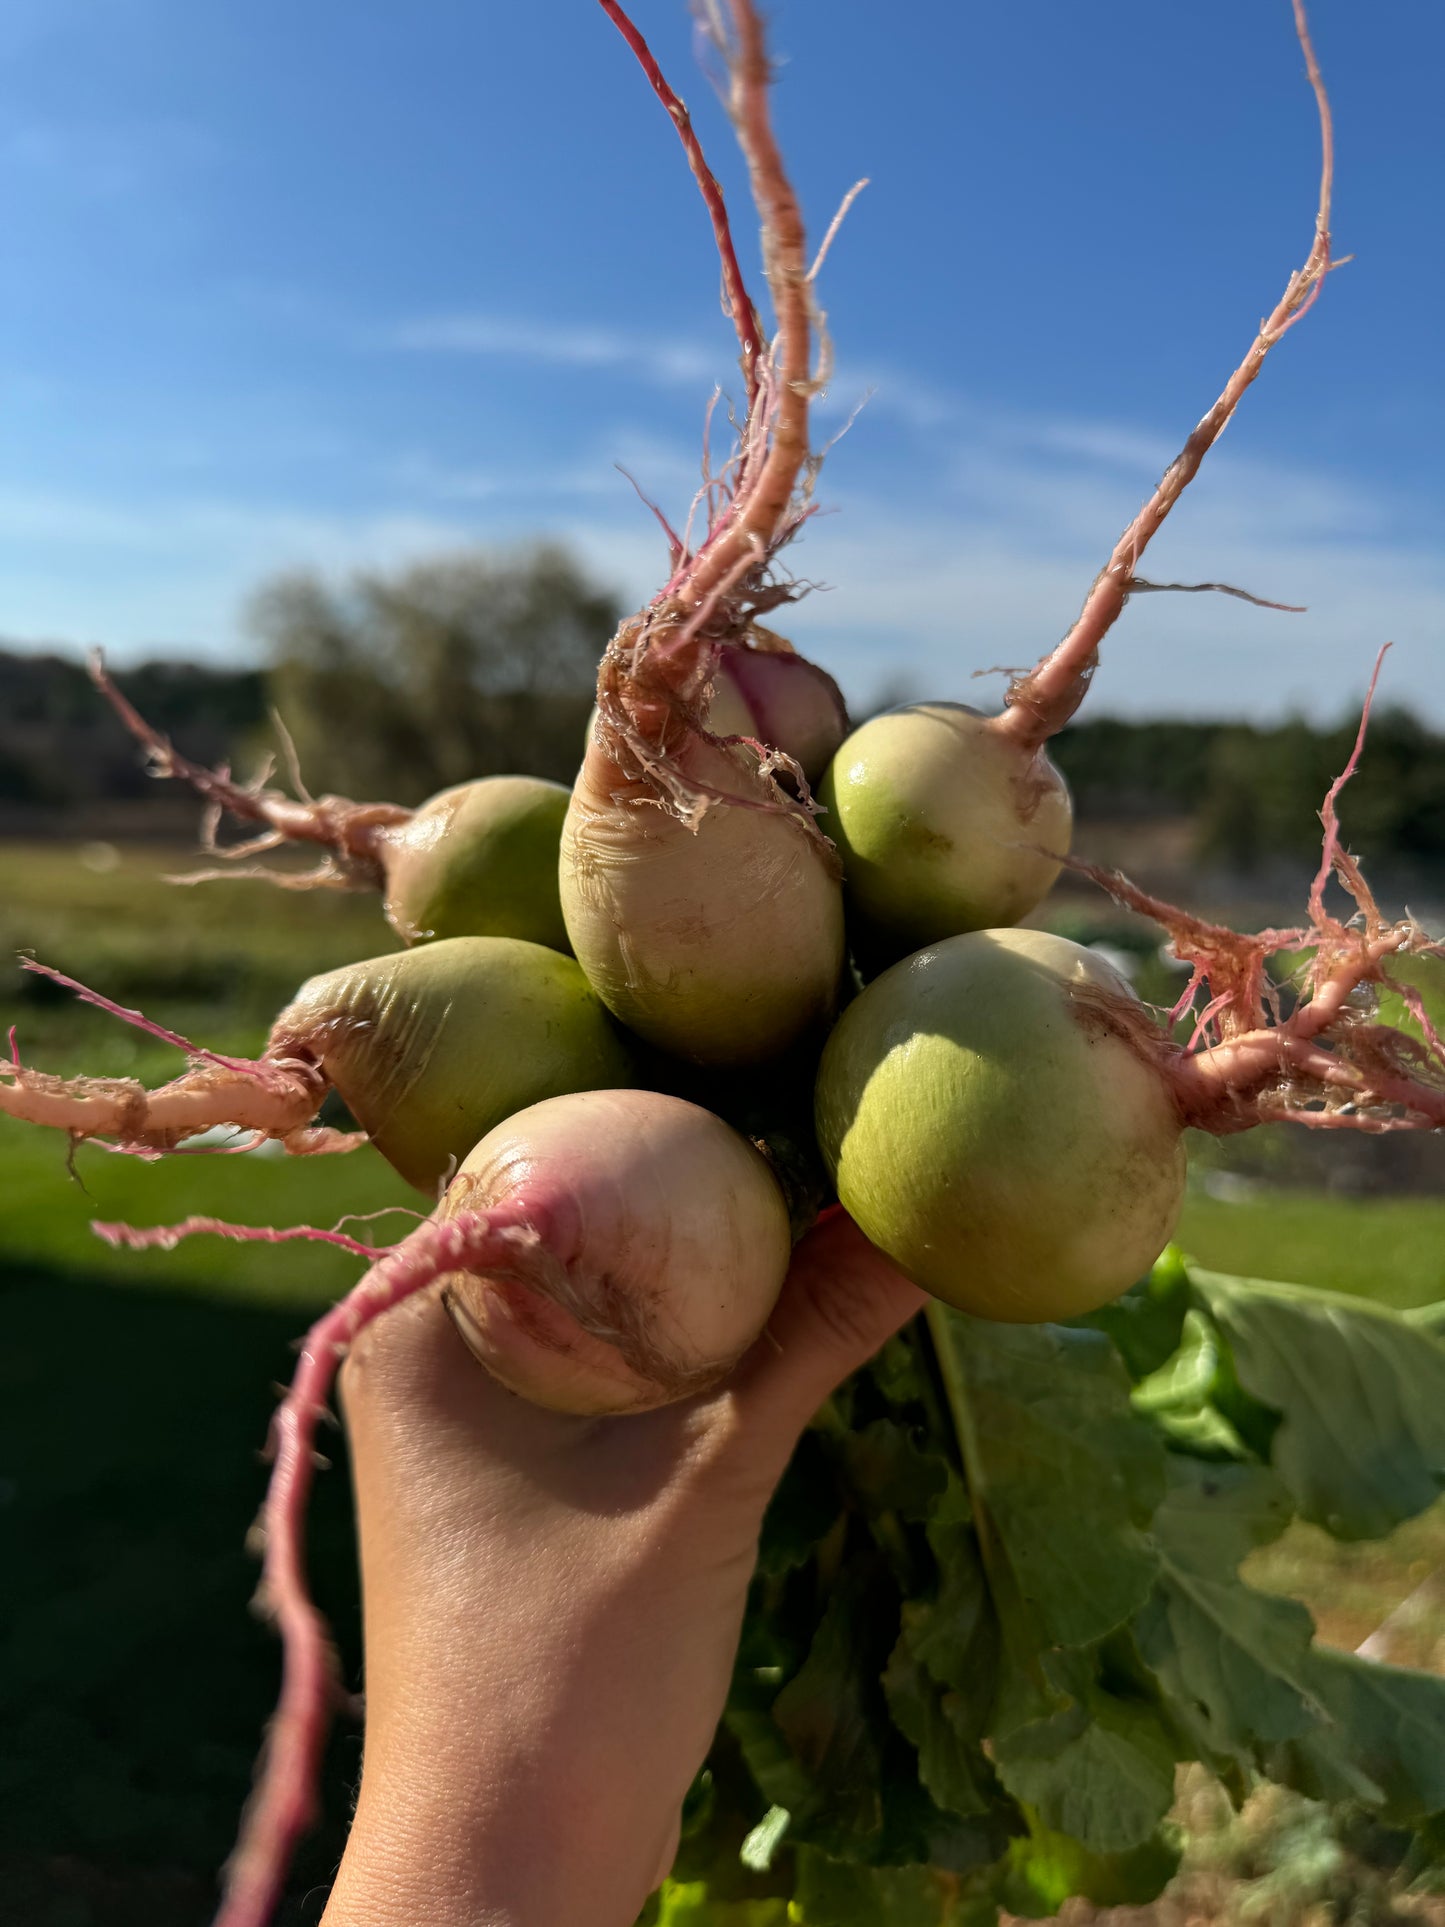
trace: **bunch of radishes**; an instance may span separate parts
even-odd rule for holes
[[[1168,1241],[1183,1197],[1185,1126],[1233,1130],[1268,1116],[1379,1128],[1445,1124],[1445,1051],[1374,1023],[1371,994],[1397,954],[1428,947],[1414,924],[1385,921],[1339,847],[1330,798],[1324,863],[1307,930],[1238,938],[1112,886],[1164,921],[1194,975],[1173,1021],[1197,1012],[1187,1045],[1095,953],[1019,923],[1038,907],[1068,855],[1071,802],[1044,745],[1075,709],[1148,543],[1277,338],[1316,296],[1328,268],[1329,116],[1296,6],[1325,129],[1325,180],[1313,249],[1235,376],[1117,546],[1067,639],[1014,687],[997,718],[945,701],[890,711],[851,733],[836,685],[760,622],[791,596],[771,564],[810,513],[809,401],[819,388],[814,270],[768,119],[766,52],[751,0],[731,0],[730,110],[751,172],[776,323],[769,339],[745,289],[721,197],[683,109],[615,0],[604,0],[677,125],[715,225],[745,392],[733,459],[702,488],[707,533],[697,545],[673,536],[670,580],[606,645],[582,766],[573,787],[499,776],[449,790],[417,810],[293,798],[190,765],[96,674],[163,774],[190,779],[214,806],[261,825],[249,852],[290,839],[320,845],[326,875],[379,888],[404,948],[304,984],[255,1062],[195,1051],[185,1075],[153,1092],[125,1080],[55,1079],[16,1063],[0,1072],[0,1109],[69,1133],[157,1151],[224,1124],[312,1153],[362,1141],[315,1122],[332,1088],[370,1141],[437,1209],[385,1253],[323,1232],[375,1261],[354,1292],[313,1330],[278,1421],[276,1467],[267,1507],[267,1592],[288,1640],[285,1697],[222,1917],[232,1927],[266,1918],[306,1810],[330,1697],[326,1635],[305,1595],[299,1539],[315,1429],[343,1350],[365,1323],[417,1290],[441,1289],[465,1341],[495,1377],[527,1398],[571,1413],[626,1413],[691,1395],[723,1378],[763,1329],[787,1269],[793,1234],[829,1192],[905,1273],[948,1304],[988,1317],[1031,1322],[1082,1314],[1127,1289]],[[1286,999],[1269,982],[1268,953],[1307,940],[1313,961]],[[1353,890],[1361,915],[1343,925],[1323,908],[1330,868]],[[193,1228],[280,1239],[281,1231],[191,1225],[119,1238],[161,1244]]]

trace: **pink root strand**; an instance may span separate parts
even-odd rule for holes
[[[92,1220],[91,1231],[99,1238],[116,1248],[174,1250],[187,1238],[198,1235],[215,1235],[232,1241],[277,1244],[302,1241],[328,1243],[371,1261],[384,1257],[386,1248],[363,1243],[334,1228],[326,1230],[308,1226],[276,1227],[242,1225],[210,1216],[194,1215],[173,1225],[138,1228],[122,1222]]]
[[[81,1001],[95,1007],[150,1036],[175,1047],[190,1057],[208,1062],[241,1074],[263,1075],[263,1069],[255,1061],[224,1056],[197,1045],[180,1034],[151,1020],[138,1010],[122,1006],[55,968],[23,956],[19,960],[21,968],[69,990]],[[21,1068],[15,1045],[15,1031],[11,1030],[11,1046],[15,1069]]]
[[[642,613],[626,622],[608,647],[598,678],[598,724],[593,753],[604,757],[643,803],[658,804],[693,827],[714,803],[797,816],[802,828],[824,849],[805,788],[803,808],[771,776],[785,762],[771,752],[759,772],[750,764],[736,788],[711,786],[680,766],[674,751],[689,735],[702,735],[720,641],[748,641],[753,618],[793,597],[796,588],[767,578],[772,558],[810,515],[814,464],[808,444],[808,405],[825,378],[829,350],[812,290],[801,212],[773,136],[768,107],[770,73],[761,24],[752,0],[727,0],[733,38],[726,38],[720,7],[708,7],[705,23],[727,66],[729,111],[748,167],[754,201],[761,217],[764,267],[776,320],[776,336],[766,343],[753,320],[738,328],[749,392],[734,454],[716,476],[705,449],[703,484],[694,507],[707,502],[708,528],[694,550],[691,515],[682,539],[660,514],[671,556],[671,577]],[[617,0],[601,3],[627,39],[679,131],[713,219],[726,296],[735,321],[756,314],[743,287],[725,211],[680,103]],[[818,370],[811,368],[815,321],[820,344]]]
[[[1084,697],[1103,638],[1116,621],[1134,587],[1140,559],[1262,369],[1267,354],[1316,301],[1331,267],[1330,219],[1334,163],[1333,125],[1329,102],[1308,29],[1304,0],[1292,0],[1295,26],[1318,109],[1321,135],[1321,180],[1313,244],[1304,265],[1292,275],[1284,293],[1213,407],[1201,420],[1147,502],[1120,537],[1068,635],[1034,669],[1013,683],[1005,698],[1007,706],[994,726],[1027,748],[1038,748],[1067,723]]]
[[[745,158],[763,230],[764,268],[777,321],[776,339],[767,343],[744,283],[721,191],[704,158],[686,110],[618,0],[599,0],[636,55],[679,132],[711,218],[723,274],[725,304],[737,328],[747,386],[747,404],[735,454],[723,477],[704,485],[721,498],[697,551],[671,537],[674,571],[651,605],[709,622],[720,603],[760,589],[768,559],[796,528],[803,512],[794,504],[794,490],[808,460],[807,407],[822,378],[811,370],[813,303],[801,213],[772,132],[768,111],[769,69],[761,23],[751,0],[729,0],[736,44],[722,46],[730,79],[729,108]],[[626,625],[617,645],[644,650],[655,641],[644,625]],[[689,668],[698,648],[681,650]]]
[[[184,1075],[150,1092],[130,1078],[62,1078],[24,1066],[11,1032],[11,1063],[0,1062],[0,1113],[37,1125],[65,1131],[73,1140],[112,1139],[113,1147],[138,1156],[176,1150],[185,1139],[226,1126],[262,1139],[275,1137],[296,1155],[347,1151],[366,1141],[365,1136],[311,1125],[328,1085],[325,1074],[315,1062],[280,1056],[249,1060],[207,1051],[179,1034],[105,997],[53,968],[25,959],[23,967],[73,991],[83,1001],[180,1050],[194,1061]]]
[[[1191,966],[1190,984],[1167,1018],[1171,1027],[1205,996],[1184,1050],[1120,1020],[1121,1034],[1161,1062],[1187,1122],[1219,1133],[1242,1129],[1268,1118],[1287,1118],[1317,1128],[1349,1128],[1368,1131],[1445,1127],[1445,1045],[1416,990],[1387,976],[1388,960],[1399,955],[1445,955],[1445,945],[1432,941],[1413,921],[1390,922],[1382,915],[1356,861],[1342,846],[1337,799],[1359,767],[1385,650],[1376,660],[1352,753],[1321,807],[1322,861],[1309,893],[1310,925],[1244,935],[1183,912],[1113,873],[1076,861],[1070,866],[1094,878],[1120,902],[1166,928],[1176,955]],[[1282,950],[1309,948],[1294,1010],[1283,1016],[1281,994],[1269,977],[1268,959]],[[1401,998],[1422,1030],[1423,1042],[1373,1019],[1384,982]],[[1344,923],[1326,908],[1325,889],[1332,873],[1355,903],[1355,917]]]
[[[736,252],[722,189],[706,160],[686,106],[667,81],[645,39],[617,0],[599,0],[600,5],[628,44],[676,128],[711,221],[722,270],[725,308],[737,331],[749,406],[756,393],[758,373],[765,351],[758,314],[747,289]]]
[[[1336,806],[1340,794],[1357,771],[1368,731],[1369,719],[1384,661],[1391,644],[1387,642],[1378,652],[1365,699],[1354,746],[1345,767],[1330,786],[1320,812],[1323,831],[1321,862],[1308,900],[1311,919],[1316,928],[1337,930],[1341,927],[1325,912],[1324,893],[1331,874],[1338,873],[1357,905],[1371,923],[1380,923],[1380,914],[1356,863],[1341,846],[1339,821]]]
[[[334,1713],[343,1698],[338,1663],[327,1624],[310,1597],[304,1548],[306,1510],[318,1461],[316,1442],[340,1364],[359,1333],[388,1311],[455,1271],[485,1272],[505,1265],[538,1238],[518,1206],[487,1213],[461,1211],[446,1222],[430,1219],[388,1250],[361,1244],[336,1230],[247,1226],[194,1217],[178,1225],[143,1229],[107,1224],[94,1227],[112,1243],[169,1249],[196,1232],[272,1244],[310,1238],[376,1260],[346,1298],[313,1325],[300,1344],[300,1361],[271,1426],[273,1469],[254,1538],[264,1553],[257,1604],[278,1630],[283,1646],[283,1684],[236,1846],[225,1870],[223,1899],[213,1927],[267,1927],[282,1896],[297,1842],[318,1818],[320,1763]]]
[[[811,370],[813,303],[802,215],[773,134],[768,109],[769,68],[762,27],[751,0],[730,0],[737,46],[731,63],[731,109],[762,223],[765,272],[776,316],[777,334],[749,409],[748,426],[753,427],[765,397],[757,466],[738,484],[731,506],[708,537],[685,581],[674,593],[696,609],[741,566],[760,573],[787,528],[794,489],[808,459],[808,407],[819,382]]]
[[[130,733],[142,746],[153,775],[185,782],[207,802],[208,811],[202,846],[210,853],[236,861],[291,842],[319,843],[330,854],[320,870],[303,879],[279,872],[251,869],[234,874],[274,878],[292,888],[319,884],[379,888],[385,883],[379,854],[384,833],[407,822],[414,812],[390,803],[360,804],[336,796],[298,800],[264,785],[264,778],[250,785],[236,783],[225,769],[213,770],[184,757],[169,739],[151,726],[114,684],[98,651],[89,658],[90,677]],[[242,845],[221,846],[214,840],[222,813],[265,827],[262,835]],[[208,872],[175,881],[208,881],[225,872]]]

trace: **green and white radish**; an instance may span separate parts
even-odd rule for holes
[[[850,930],[859,956],[880,964],[951,935],[1017,923],[1038,905],[1051,887],[1072,842],[1072,806],[1067,784],[1042,749],[1026,755],[983,714],[958,703],[920,703],[884,712],[853,732],[834,758],[820,789],[827,825],[845,868]]]
[[[152,1092],[131,1079],[60,1079],[15,1065],[0,1072],[0,1112],[66,1131],[73,1139],[104,1138],[134,1151],[168,1150],[218,1126],[276,1139],[296,1153],[350,1149],[361,1137],[314,1125],[327,1090],[335,1089],[371,1141],[407,1181],[433,1194],[482,1135],[521,1108],[562,1093],[630,1085],[638,1076],[635,1056],[570,957],[511,938],[457,938],[354,964],[309,980],[276,1020],[264,1056],[251,1061],[209,1053],[62,978],[90,1001],[185,1050],[195,1060],[183,1076]]]
[[[764,229],[764,255],[777,324],[772,345],[766,340],[740,272],[719,188],[702,158],[688,116],[620,6],[602,0],[641,62],[683,141],[710,212],[741,352],[747,404],[734,461],[708,491],[711,513],[705,538],[694,551],[672,536],[672,574],[662,590],[609,644],[598,678],[598,709],[562,837],[561,898],[569,939],[592,984],[616,1016],[650,1042],[693,1063],[735,1065],[765,1061],[827,1022],[835,1008],[845,963],[841,893],[836,855],[814,822],[805,782],[796,796],[774,779],[779,766],[796,785],[802,773],[784,758],[720,740],[707,708],[721,651],[746,644],[758,616],[789,595],[769,578],[770,560],[807,517],[808,404],[819,383],[811,362],[813,299],[801,214],[767,119],[768,66],[760,25],[750,5],[735,7],[736,46],[730,50],[731,105]]]
[[[629,778],[599,744],[589,750],[564,825],[561,859],[562,904],[572,948],[599,998],[623,1024],[655,1046],[694,1063],[731,1066],[773,1059],[808,1032],[822,1033],[836,1006],[844,959],[843,911],[836,863],[804,811],[781,797],[742,752],[692,733],[671,752],[672,769],[684,780],[728,800],[709,804],[694,821],[663,807],[647,781]]]
[[[531,776],[491,776],[447,788],[414,810],[388,803],[356,803],[344,797],[296,798],[263,786],[237,784],[228,774],[194,763],[145,720],[112,681],[97,655],[90,661],[91,678],[143,749],[154,773],[187,782],[212,809],[258,826],[261,835],[241,846],[218,846],[208,834],[207,853],[228,859],[228,868],[198,872],[184,882],[255,876],[289,889],[334,886],[380,890],[387,920],[408,945],[452,937],[481,936],[513,937],[567,951],[557,884],[558,848],[569,793],[562,785]],[[305,845],[325,852],[318,868],[306,873],[235,863],[288,843]]]
[[[1172,1233],[1184,1193],[1183,1119],[1174,1089],[1140,1038],[1151,1021],[1125,980],[1092,952],[1049,933],[1009,929],[967,934],[920,951],[879,976],[843,1014],[824,1051],[816,1087],[817,1134],[841,1201],[868,1237],[922,1287],[961,1310],[1004,1321],[1034,1322],[1073,1317],[1115,1298],[1149,1267]]]
[[[384,911],[391,925],[408,945],[466,936],[514,937],[562,951],[569,949],[557,883],[559,847],[570,792],[563,785],[532,777],[496,776],[445,789],[413,812],[406,822],[377,834],[377,858],[384,876]]]
[[[376,1147],[410,1183],[430,1191],[492,1126],[544,1097],[633,1083],[636,1060],[570,957],[512,938],[455,938],[351,966],[310,980],[272,1026],[268,1056],[314,1059]]]
[[[1098,666],[1098,649],[1132,593],[1155,588],[1219,589],[1270,608],[1286,608],[1219,583],[1157,585],[1138,574],[1143,554],[1260,371],[1268,352],[1315,300],[1329,271],[1333,148],[1328,103],[1296,0],[1296,17],[1321,118],[1324,153],[1319,204],[1310,252],[1214,405],[1199,422],[1141,510],[1120,536],[1067,635],[1031,671],[1012,679],[1002,714],[989,718],[955,703],[910,705],[873,720],[844,741],[821,787],[829,829],[841,853],[859,961],[872,967],[953,935],[1015,923],[1043,900],[1070,845],[1071,811],[1066,785],[1044,747],[1074,715]]]

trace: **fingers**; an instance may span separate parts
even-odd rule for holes
[[[877,1352],[887,1339],[922,1308],[927,1299],[864,1235],[840,1207],[826,1214],[798,1245],[789,1274],[768,1327],[741,1368],[732,1386],[739,1417],[750,1433],[767,1430],[785,1456],[806,1423],[836,1387]]]

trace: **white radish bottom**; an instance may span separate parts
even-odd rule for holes
[[[537,1239],[509,1250],[506,1267],[453,1274],[443,1284],[449,1308],[464,1340],[498,1380],[537,1404],[583,1415],[645,1410],[699,1392],[723,1376],[760,1333],[778,1293],[790,1256],[790,1230],[783,1196],[759,1153],[711,1113],[676,1098],[642,1090],[584,1092],[534,1105],[485,1137],[463,1164],[440,1209],[443,1219],[462,1213],[522,1215]]]

